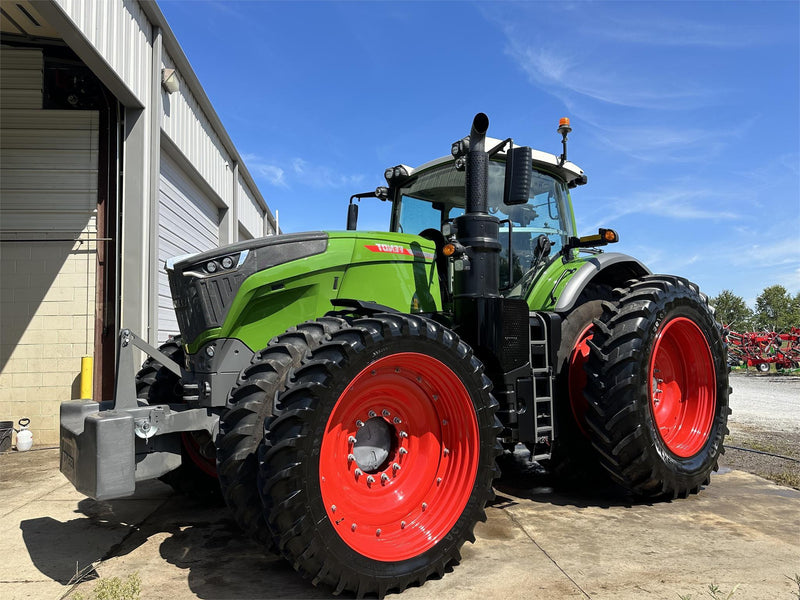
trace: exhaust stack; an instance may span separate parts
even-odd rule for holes
[[[485,139],[490,119],[483,113],[478,113],[473,120],[469,141],[469,149],[466,156],[466,165],[465,214],[455,219],[458,242],[466,249],[461,260],[461,269],[456,268],[454,275],[454,293],[456,321],[463,324],[460,314],[464,308],[462,300],[469,299],[499,297],[499,255],[501,248],[499,241],[499,222],[497,218],[488,214],[488,172],[489,156],[485,149]]]

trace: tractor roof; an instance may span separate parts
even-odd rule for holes
[[[569,183],[582,177],[584,174],[583,170],[570,161],[560,164],[560,157],[550,153],[532,149],[533,166],[555,174],[559,176]],[[433,160],[415,168],[404,165],[409,175],[412,175],[428,168],[451,162],[455,160],[453,156],[446,156]],[[486,137],[486,149],[493,148],[502,142],[502,140]],[[505,156],[506,152],[503,150],[497,153],[497,156]],[[514,147],[519,147],[515,143]]]

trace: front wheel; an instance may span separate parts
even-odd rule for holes
[[[768,373],[770,369],[770,364],[768,363],[762,363],[764,362],[757,364],[757,370],[762,373]]]
[[[696,285],[677,277],[654,275],[629,283],[627,288],[615,290],[616,301],[604,304],[603,314],[596,321],[587,368],[588,373],[587,396],[589,407],[586,420],[594,447],[598,450],[602,464],[615,480],[638,495],[678,497],[697,492],[716,468],[727,430],[729,390],[725,348],[720,327]]]
[[[474,541],[472,530],[477,520],[485,520],[484,504],[492,497],[491,484],[496,475],[495,458],[500,451],[496,438],[500,428],[495,416],[496,405],[481,363],[455,334],[435,322],[416,316],[386,314],[358,320],[336,333],[304,360],[288,390],[279,396],[278,416],[270,427],[260,472],[262,499],[269,524],[281,553],[305,576],[341,591],[383,596],[390,590],[401,591],[414,582],[419,584],[460,560],[459,549],[466,540]]]
[[[210,435],[204,431],[186,432],[181,434],[181,465],[176,469],[158,478],[179,493],[213,504],[220,503],[221,493],[217,475],[214,442]],[[154,358],[150,357],[143,364],[135,379],[138,401],[148,404],[184,404],[180,377],[162,365]],[[179,337],[160,346],[159,350],[174,361],[180,364],[184,358],[184,352]]]

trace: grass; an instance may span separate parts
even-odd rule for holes
[[[709,584],[706,592],[707,596],[715,600],[730,600],[736,592],[740,584],[735,585],[729,592],[725,592],[715,584]],[[686,595],[679,595],[680,600],[692,600],[691,594]]]
[[[794,582],[798,589],[791,592],[794,597],[800,600],[800,574],[795,573],[794,577],[786,576],[789,580]]]
[[[766,476],[768,478],[778,484],[789,487],[800,489],[800,473],[785,469],[777,473],[773,473]]]
[[[134,573],[124,578],[116,577],[102,578],[98,580],[91,592],[88,596],[79,591],[72,596],[72,600],[138,600],[141,592],[141,578],[138,573]]]

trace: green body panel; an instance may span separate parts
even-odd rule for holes
[[[195,353],[208,341],[219,338],[237,338],[255,352],[266,346],[270,339],[296,324],[320,317],[335,308],[330,301],[337,298],[354,299],[382,304],[402,312],[428,312],[441,310],[441,296],[434,262],[435,246],[433,242],[415,235],[397,233],[348,231],[344,232],[329,232],[328,249],[323,253],[276,266],[253,274],[242,283],[221,327],[211,329],[198,336],[187,348],[189,354]]]
[[[526,297],[530,310],[540,310],[544,311],[553,310],[560,296],[567,284],[581,266],[585,264],[588,259],[584,257],[576,257],[574,252],[572,259],[566,263],[559,257],[554,260],[537,276]]]

